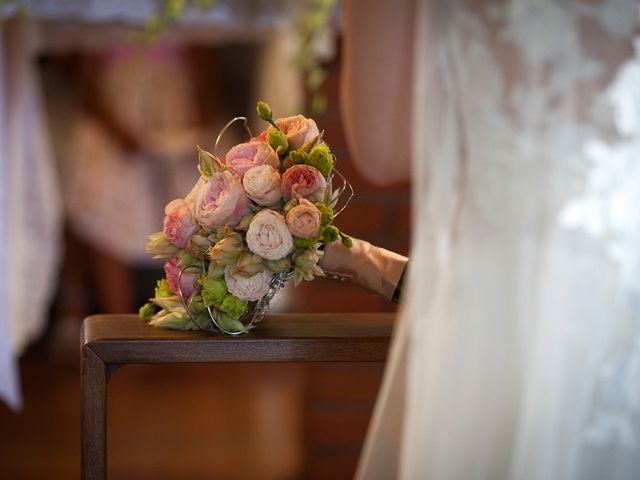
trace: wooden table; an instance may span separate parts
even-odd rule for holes
[[[83,323],[81,335],[81,367],[82,413],[81,422],[82,438],[81,445],[82,479],[106,479],[106,388],[110,375],[118,368],[127,364],[162,363],[266,362],[383,362],[386,358],[393,322],[394,314],[275,314],[267,316],[257,328],[247,335],[232,337],[205,332],[188,332],[164,330],[150,327],[134,315],[99,315],[88,317]]]

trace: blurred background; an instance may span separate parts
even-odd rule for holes
[[[23,192],[22,202],[38,201],[47,206],[48,236],[29,209],[19,210],[28,231],[40,232],[51,258],[49,273],[30,266],[31,275],[42,283],[42,316],[36,313],[20,334],[12,332],[21,354],[19,364],[24,406],[17,412],[0,402],[0,478],[78,478],[80,462],[79,331],[82,318],[94,313],[132,313],[152,295],[156,280],[163,276],[162,262],[147,259],[143,247],[148,234],[160,230],[164,204],[173,198],[184,197],[197,179],[195,145],[210,149],[219,130],[232,116],[245,115],[255,122],[255,102],[267,100],[278,117],[303,112],[315,118],[338,159],[337,166],[353,185],[357,195],[335,223],[349,234],[406,255],[410,236],[409,184],[380,188],[366,182],[352,165],[342,126],[339,99],[341,33],[338,1],[291,2],[271,1],[211,2],[68,0],[2,3],[2,44],[4,48],[5,102],[16,101],[29,85],[25,160],[18,159],[13,172],[26,168],[35,188]],[[383,365],[317,365],[179,365],[129,366],[117,372],[110,381],[108,404],[108,465],[110,478],[274,478],[352,478],[381,378]],[[320,279],[285,289],[274,309],[286,312],[394,312],[396,305],[357,289]],[[226,139],[228,145],[244,140],[240,130]]]

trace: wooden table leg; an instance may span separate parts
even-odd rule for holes
[[[81,444],[81,475],[83,480],[106,480],[106,390],[107,374],[105,362],[89,347],[84,347],[82,351],[81,370],[81,390],[82,400],[81,429],[82,433]]]

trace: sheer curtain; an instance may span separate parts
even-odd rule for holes
[[[22,21],[7,21],[2,27],[0,34],[0,242],[2,249],[0,256],[0,379],[0,395],[12,408],[19,408],[21,402],[16,371],[15,356],[20,354],[30,341],[40,335],[45,324],[46,314],[56,281],[60,234],[61,210],[41,100],[34,56],[35,48],[31,23]]]
[[[359,478],[502,479],[636,479],[640,468],[640,33],[638,1],[573,2],[544,0],[480,1],[421,0],[417,8],[413,175],[414,233],[407,298],[358,474]]]

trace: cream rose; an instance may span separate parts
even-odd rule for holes
[[[228,265],[225,269],[225,281],[229,292],[241,300],[252,301],[256,301],[262,298],[268,291],[273,275],[267,271],[262,271],[250,277],[244,277],[239,274],[232,275],[231,271],[232,267]]]
[[[270,206],[276,204],[281,198],[281,180],[279,172],[270,165],[261,165],[250,168],[245,174],[242,181],[246,195],[259,205],[264,206]]]
[[[321,213],[315,205],[306,199],[301,198],[298,205],[290,209],[286,216],[286,223],[292,235],[302,238],[310,238],[315,237],[319,233],[321,225]]]
[[[286,224],[285,218],[281,214],[268,208],[257,213],[252,219],[246,235],[246,241],[250,251],[268,260],[278,260],[290,254],[293,250],[293,238]]]
[[[280,128],[285,135],[290,149],[297,149],[301,147],[309,140],[310,140],[319,134],[318,127],[313,119],[309,119],[301,115],[288,117],[279,119],[275,121],[276,125]]]

